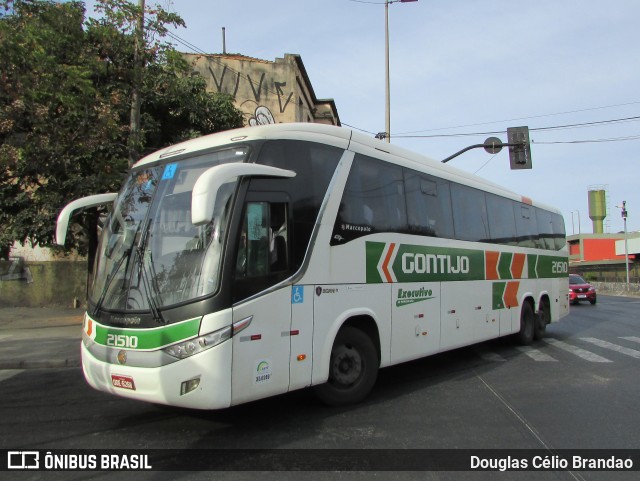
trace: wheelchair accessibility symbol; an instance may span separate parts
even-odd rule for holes
[[[293,286],[292,293],[292,304],[299,304],[304,302],[304,286]]]

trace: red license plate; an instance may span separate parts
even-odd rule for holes
[[[111,377],[113,386],[119,388],[132,390],[136,390],[134,381],[132,377],[128,376],[112,374]]]

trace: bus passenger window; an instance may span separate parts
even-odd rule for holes
[[[518,245],[518,240],[516,236],[516,220],[514,210],[514,201],[510,199],[493,194],[486,194],[486,198],[488,213],[489,229],[492,242],[505,245]]]
[[[357,154],[352,167],[344,190],[339,212],[334,225],[334,232],[332,236],[331,245],[347,242],[372,233],[389,232],[407,232],[407,218],[403,175],[401,167],[373,158]]]
[[[461,184],[452,183],[451,193],[454,216],[455,239],[477,242],[486,242],[490,239],[485,194],[483,191]]]
[[[454,237],[450,195],[450,184],[447,180],[416,172],[405,168],[405,187],[408,221],[408,229],[410,233],[419,235],[448,238]]]
[[[520,215],[516,215],[516,229],[518,240],[518,245],[521,247],[527,247],[532,248],[539,247],[538,242],[539,237],[537,231],[537,223],[534,208],[528,205],[520,204],[520,210],[519,208]]]
[[[537,231],[540,236],[538,240],[537,247],[552,250],[555,248],[554,234],[551,213],[537,207],[536,211]]]

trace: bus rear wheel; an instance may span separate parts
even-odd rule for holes
[[[543,300],[540,305],[540,309],[537,317],[535,321],[534,340],[541,340],[544,336],[546,331],[546,327],[550,320],[550,308],[547,301]]]
[[[378,358],[376,349],[372,341],[365,333],[358,329],[347,325],[341,329],[335,339],[330,358],[329,375],[327,383],[318,386],[314,389],[318,397],[325,403],[332,406],[337,406],[354,404],[364,399],[372,389],[377,378],[378,366]]]
[[[522,307],[521,311],[520,330],[516,336],[519,344],[524,346],[529,345],[533,342],[535,333],[536,316],[530,303],[525,301]]]

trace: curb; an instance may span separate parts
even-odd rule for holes
[[[73,368],[77,368],[81,366],[80,361],[75,359],[67,359],[63,360],[50,360],[44,361],[42,360],[0,361],[0,370],[17,369],[42,369]]]

